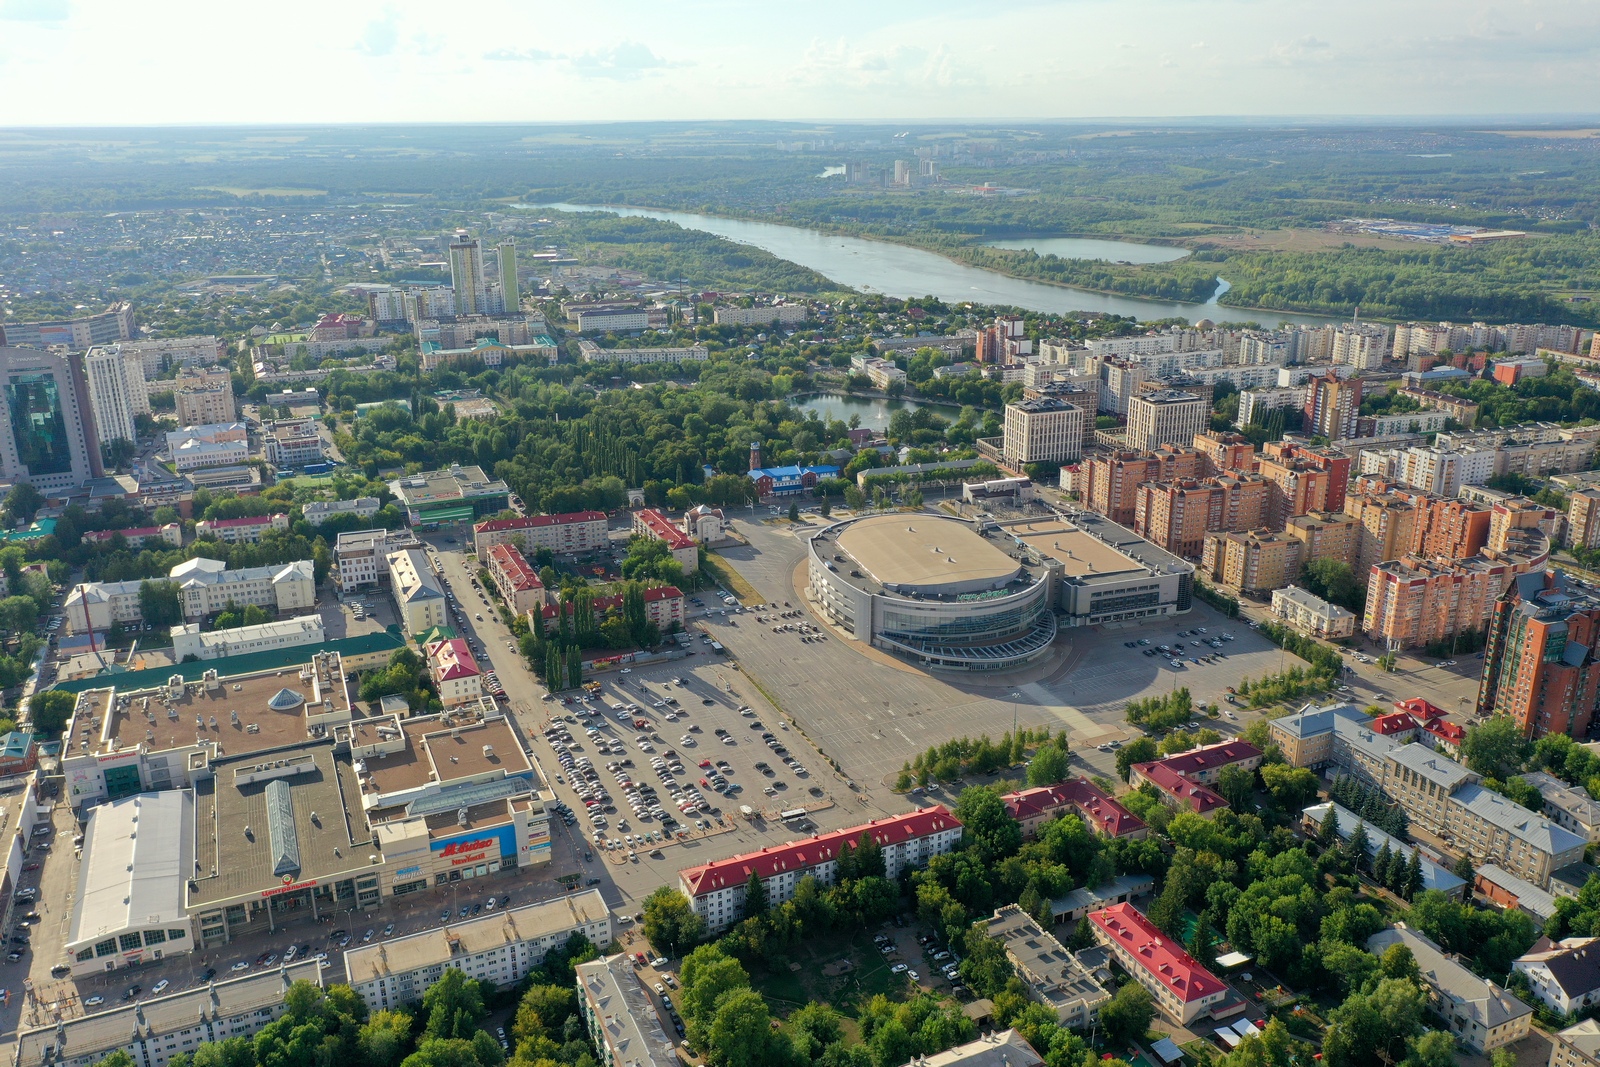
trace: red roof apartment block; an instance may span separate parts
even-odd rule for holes
[[[902,869],[924,865],[932,856],[949,852],[961,838],[962,825],[945,807],[936,805],[896,816],[681,870],[679,886],[713,933],[742,919],[744,888],[753,873],[765,883],[769,903],[776,904],[788,900],[801,879],[810,875],[823,885],[832,885],[836,859],[844,848],[854,847],[865,833],[882,848],[887,878],[894,880]]]
[[[482,521],[473,526],[473,542],[480,559],[485,557],[490,547],[496,544],[513,543],[528,554],[544,547],[555,553],[584,553],[603,547],[608,543],[607,520],[605,513],[597,511],[532,516]]]
[[[501,595],[517,614],[524,614],[545,604],[544,587],[535,570],[518,548],[511,544],[491,545],[486,561],[486,568]]]
[[[633,523],[633,533],[666,543],[671,556],[689,574],[699,569],[698,547],[695,540],[660,512],[650,509],[644,509],[635,513]]]
[[[1170,807],[1191,810],[1208,819],[1229,806],[1227,800],[1208,786],[1191,781],[1161,762],[1133,764],[1129,781],[1137,787],[1147,782],[1154,786],[1161,795],[1162,801]]]
[[[1170,1020],[1183,1024],[1229,1003],[1229,988],[1127,902],[1089,913],[1086,919],[1093,924],[1097,940],[1109,949],[1124,969],[1150,991],[1158,1008]]]
[[[1146,836],[1149,827],[1142,820],[1083,776],[1052,785],[1013,792],[1002,797],[1010,814],[1022,825],[1024,832],[1031,835],[1044,823],[1068,812],[1078,815],[1091,829],[1105,836],[1139,838]]]

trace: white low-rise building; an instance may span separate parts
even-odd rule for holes
[[[777,905],[791,898],[801,879],[812,876],[822,886],[832,885],[841,849],[855,847],[863,835],[868,835],[881,846],[887,879],[895,880],[903,869],[925,865],[933,856],[950,852],[961,837],[963,827],[945,807],[934,805],[911,812],[681,870],[680,886],[694,911],[704,919],[711,933],[719,932],[743,919],[745,889],[751,873],[758,875],[765,887],[769,904]]]
[[[1529,1033],[1533,1012],[1529,1006],[1497,984],[1474,974],[1428,938],[1398,922],[1394,927],[1381,931],[1369,938],[1366,947],[1369,953],[1380,956],[1392,945],[1403,945],[1411,951],[1430,999],[1430,1005],[1446,1022],[1449,1030],[1469,1052],[1482,1055],[1515,1042]]]
[[[1357,618],[1353,613],[1312,594],[1307,590],[1291,585],[1272,592],[1272,613],[1293,628],[1310,635],[1327,639],[1336,639],[1353,636],[1356,628]]]
[[[314,526],[322,525],[336,516],[352,515],[359,519],[368,519],[377,514],[381,506],[377,497],[360,497],[353,500],[323,501],[314,501],[303,506],[302,511],[303,516],[308,523]]]
[[[269,532],[287,532],[289,528],[288,516],[284,512],[269,515],[242,517],[233,519],[203,520],[196,524],[196,537],[202,539],[210,539],[231,544],[237,543],[258,544]]]
[[[319,645],[326,641],[324,621],[318,613],[249,626],[203,632],[198,622],[171,627],[172,653],[174,660],[181,663],[191,657],[200,660],[208,660],[304,645]]]
[[[348,982],[374,1012],[420,1002],[424,993],[452,967],[467,976],[503,988],[515,985],[540,964],[551,950],[564,946],[573,935],[581,935],[603,951],[615,938],[615,921],[599,889],[589,890],[507,910],[492,911],[470,920],[345,950],[344,961]]]
[[[338,535],[334,549],[336,577],[340,589],[346,592],[362,587],[376,585],[388,579],[387,556],[393,551],[398,551],[402,544],[414,544],[416,539],[407,531],[390,531],[382,529],[344,531]]]
[[[217,613],[232,607],[238,609],[252,604],[281,614],[310,608],[315,605],[315,575],[313,563],[308,560],[266,567],[228,570],[223,562],[203,557],[196,557],[174,567],[169,576],[179,587],[185,618],[197,618]]]
[[[1513,971],[1526,975],[1532,994],[1558,1015],[1566,1015],[1600,1004],[1600,937],[1572,937],[1553,943],[1547,938],[1540,938],[1527,953],[1513,962]]]
[[[185,887],[194,867],[194,793],[185,789],[140,794],[97,805],[89,810],[76,894],[72,901],[65,951],[75,978],[193,952],[195,940],[185,905]]]
[[[389,553],[386,560],[393,595],[404,631],[409,634],[421,634],[435,627],[448,625],[447,599],[433,571],[425,553],[419,549],[406,549],[401,551]]]
[[[167,580],[179,586],[180,602],[185,618],[196,619],[233,607],[238,608],[254,605],[283,615],[314,607],[316,601],[315,574],[312,561],[230,571],[223,562],[205,557],[197,557],[173,567]],[[102,633],[115,623],[128,624],[142,621],[141,588],[146,582],[137,580],[111,583],[84,583],[74,587],[64,602],[65,629],[70,633],[83,633],[88,627]]]
[[[15,1061],[18,1067],[92,1067],[118,1051],[126,1053],[137,1067],[164,1067],[178,1055],[191,1056],[201,1046],[236,1038],[249,1039],[285,1013],[287,989],[297,980],[323,985],[318,961],[309,959],[241,977],[226,979],[61,1020],[53,1025],[26,1031],[19,1035]]]

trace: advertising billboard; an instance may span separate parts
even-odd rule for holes
[[[470,831],[448,838],[430,841],[430,851],[449,866],[461,866],[490,860],[497,861],[503,856],[516,854],[516,828],[509,823],[494,827]]]

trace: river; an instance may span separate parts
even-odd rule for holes
[[[754,246],[813,270],[845,287],[903,298],[932,295],[946,302],[969,301],[1060,314],[1078,311],[1095,311],[1149,320],[1169,318],[1227,320],[1256,320],[1271,326],[1281,321],[1313,325],[1327,324],[1327,318],[1278,312],[1259,312],[1219,306],[1216,299],[1229,288],[1222,279],[1211,300],[1203,304],[1116,295],[1035,282],[968,265],[917,248],[777,224],[662,210],[553,203],[514,206],[528,210],[597,211],[659,219]]]

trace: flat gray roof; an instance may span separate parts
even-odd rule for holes
[[[848,553],[873,579],[888,588],[907,587],[935,592],[939,586],[999,588],[1023,571],[1019,563],[993,545],[963,521],[924,514],[874,516],[849,523],[835,538],[839,548]]]
[[[153,1037],[192,1027],[202,1017],[231,1017],[274,1007],[283,1002],[285,992],[294,981],[305,980],[321,986],[321,973],[317,960],[309,959],[267,971],[205,985],[69,1019],[59,1024],[23,1032],[18,1039],[17,1063],[25,1067],[115,1051],[129,1044],[130,1036],[139,1031]]]
[[[269,826],[266,781],[236,784],[235,772],[249,764],[230,764],[219,768],[215,778],[198,783],[195,791],[194,856],[200,868],[188,901],[192,908],[257,894],[285,883],[284,876],[273,873],[275,861]],[[349,759],[335,756],[331,742],[307,746],[292,755],[310,764],[308,771],[278,780],[287,782],[301,866],[293,882],[348,877],[360,870],[369,870],[372,837],[362,810],[360,786]]]
[[[524,941],[579,928],[609,917],[609,910],[599,889],[590,890],[494,913],[418,933],[347,949],[344,954],[348,982],[355,986],[390,974],[407,972],[433,965],[443,965],[456,955],[474,955],[514,941]]]

